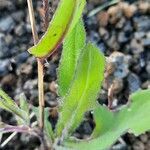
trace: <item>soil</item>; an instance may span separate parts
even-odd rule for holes
[[[139,89],[145,89],[150,88],[150,5],[149,0],[127,0],[106,8],[93,15],[90,15],[93,10],[107,2],[106,0],[89,0],[83,17],[87,32],[88,39],[95,43],[105,55],[107,57],[106,78],[99,96],[98,102],[108,104],[108,91],[111,90],[113,93],[111,97],[112,103],[112,109],[113,109],[127,103],[129,95]],[[33,45],[33,42],[26,1],[24,0],[0,0],[0,77],[0,86],[18,103],[20,93],[24,92],[29,102],[35,106],[38,106],[37,78],[36,61],[33,57],[28,54],[27,49]],[[45,83],[45,98],[47,107],[54,107],[58,104],[57,100],[56,87],[57,82],[56,71],[58,66],[61,53],[61,47],[60,50],[52,57],[48,59],[45,65],[45,75],[44,79]],[[111,149],[114,150],[150,150],[150,133],[146,133],[138,137],[130,134],[126,134],[117,141]],[[1,148],[3,150],[29,150],[38,149],[40,142],[37,138],[23,134],[19,134],[13,138],[5,147]],[[92,131],[94,127],[91,114],[87,112],[86,116],[87,120],[83,122],[74,135],[79,138],[86,138]],[[42,28],[42,22],[39,15],[42,13],[41,6],[42,5],[40,0],[34,2],[34,7],[36,11],[36,19],[38,32],[41,37],[43,33]],[[10,124],[15,124],[15,120],[11,114],[0,109],[0,120]],[[59,0],[52,0],[50,4],[50,18],[51,18]],[[56,123],[56,118],[50,118],[50,122]],[[2,141],[8,137],[7,133],[2,139]],[[111,84],[113,88],[111,89]]]

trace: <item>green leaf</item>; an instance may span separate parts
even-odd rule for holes
[[[48,119],[49,115],[49,111],[47,110],[45,110],[45,121],[44,119],[45,123],[44,121],[45,127],[44,126],[46,133],[50,140],[54,140],[54,135],[50,121]]]
[[[112,111],[109,111],[107,107],[103,106],[98,106],[100,107],[93,112],[95,123],[96,125],[92,135],[92,137],[97,137],[105,132],[109,129],[112,122],[114,118],[114,115],[110,112]]]
[[[20,108],[25,111],[28,115],[29,117],[29,105],[27,101],[26,97],[23,93],[21,94],[20,95]]]
[[[26,112],[25,112],[19,108],[15,102],[1,89],[0,90],[0,106],[1,108],[6,110],[14,114],[20,118],[24,121],[26,121],[28,116],[27,116]]]
[[[85,30],[84,27],[83,22],[81,19],[76,25],[74,29],[72,31],[65,39],[63,46],[63,50],[58,71],[58,86],[59,84],[58,91],[60,96],[63,96],[68,92],[71,82],[73,79],[77,65],[78,60],[84,46],[85,46],[86,36]]]
[[[17,107],[18,107],[16,103],[1,89],[0,90],[0,97],[4,99],[9,105],[13,105]]]
[[[150,119],[149,115],[150,109],[150,89],[147,90],[139,91],[131,95],[130,98],[132,103],[129,105],[132,105],[128,108],[123,109],[118,117],[118,122],[120,122],[121,118],[123,118],[123,122],[125,127],[131,130],[128,130],[136,135],[136,136],[145,132],[146,131],[150,130]]]
[[[79,59],[79,62],[76,68],[76,72],[74,78],[74,79],[68,93],[64,98],[64,102],[60,114],[56,130],[57,136],[61,136],[61,135],[63,131],[67,131],[70,133],[72,132],[78,127],[82,120],[85,112],[91,109],[96,106],[96,101],[97,95],[100,90],[100,89],[104,74],[105,60],[105,59],[102,53],[96,47],[89,43],[84,47],[83,52]]]
[[[64,0],[60,0],[60,2],[55,14],[49,26],[47,31],[37,45],[29,49],[29,52],[35,56],[36,57],[43,58],[47,57],[60,45],[67,33],[71,32],[71,31],[74,27],[80,18],[83,10],[86,3],[86,0]]]
[[[50,140],[54,140],[54,135],[51,124],[50,123],[48,119],[49,115],[49,109],[47,108],[45,108],[45,114],[44,118],[45,116],[44,123],[44,129],[46,133],[46,134]],[[35,114],[36,117],[38,122],[39,122],[39,117],[40,119],[39,114],[39,107],[36,107],[32,106],[32,109]]]
[[[29,109],[29,105],[26,98],[24,94],[22,93],[20,96],[20,108],[24,111],[26,112],[27,116],[27,122],[29,126],[30,123],[30,118]]]
[[[94,116],[96,123],[97,124],[95,129],[94,132],[97,132],[95,140],[94,138],[90,140],[86,142],[80,142],[76,143],[72,141],[66,143],[66,146],[72,147],[73,149],[102,150],[107,149],[122,135],[126,132],[128,131],[136,135],[138,135],[150,130],[150,119],[149,115],[150,107],[150,91],[149,89],[147,90],[139,91],[139,92],[132,94],[130,98],[132,103],[128,106],[123,107],[120,111],[116,112],[111,112],[107,109],[102,107],[102,106],[95,110],[94,115],[96,116]],[[104,127],[105,123],[106,125],[106,130]],[[101,119],[104,122],[100,122]]]

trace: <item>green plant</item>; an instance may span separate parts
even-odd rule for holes
[[[86,42],[86,34],[81,15],[86,2],[85,0],[61,0],[59,6],[56,11],[55,15],[42,39],[38,43],[38,36],[36,30],[33,9],[31,0],[28,0],[29,11],[35,46],[29,49],[30,53],[37,57],[38,65],[39,100],[39,108],[33,106],[29,107],[24,95],[21,95],[20,100],[20,105],[18,106],[4,91],[0,90],[0,107],[14,114],[16,118],[17,126],[7,125],[1,122],[0,131],[1,134],[12,132],[14,136],[17,132],[26,133],[39,137],[43,149],[70,150],[77,150],[84,149],[95,150],[106,149],[112,145],[122,134],[129,131],[137,135],[150,130],[150,117],[148,117],[150,106],[150,90],[139,91],[130,96],[130,104],[124,106],[119,110],[113,111],[109,110],[106,106],[102,106],[97,103],[96,99],[101,87],[104,76],[105,64],[105,58],[98,48],[90,42]],[[43,79],[43,60],[52,54],[63,41],[63,50],[58,71],[58,94],[60,98],[60,104],[58,108],[59,117],[54,130],[48,120],[49,114],[49,108],[45,108],[44,104]],[[72,135],[83,119],[86,111],[93,112],[94,119],[96,126],[92,134],[89,139],[81,140],[72,137]],[[38,125],[31,122],[33,112],[37,118]],[[10,140],[6,140],[2,145],[4,145]],[[68,13],[65,12],[67,8]]]

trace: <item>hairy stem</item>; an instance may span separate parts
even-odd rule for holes
[[[44,101],[44,87],[43,89],[44,83],[43,78],[44,74],[43,69],[44,68],[43,61],[42,59],[38,59],[37,57],[38,71],[38,84],[39,100],[39,105],[40,117],[39,126],[41,130],[42,131],[43,131],[44,125],[44,104],[45,106]],[[34,42],[34,46],[35,45],[37,44],[39,40],[37,32],[35,23],[35,19],[33,7],[32,0],[27,0],[29,13],[31,25]]]
[[[41,132],[43,130],[44,126],[44,109],[45,105],[44,96],[44,80],[43,82],[44,78],[43,80],[44,76],[44,67],[43,60],[37,58],[38,68],[38,83],[39,97],[39,103],[40,109],[39,107],[40,111],[39,109],[40,113],[39,111],[40,116],[39,121],[40,119],[39,125],[41,129]]]

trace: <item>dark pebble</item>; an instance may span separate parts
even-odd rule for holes
[[[140,79],[139,78],[136,74],[132,73],[131,72],[128,76],[127,81],[128,79],[129,92],[132,93],[140,89],[141,83]]]
[[[53,63],[50,63],[46,72],[45,77],[44,77],[47,82],[54,80],[56,80],[56,71],[57,65]]]
[[[0,34],[0,58],[6,57],[5,56],[6,52],[8,51],[8,47],[6,46],[5,35],[1,33]]]
[[[134,23],[137,30],[140,31],[149,31],[150,29],[150,18],[146,16],[142,17],[137,17],[134,19]]]
[[[52,107],[56,107],[58,103],[57,102],[56,98],[56,94],[49,92],[48,91],[45,95],[45,99],[47,106]]]
[[[129,37],[126,37],[125,32],[120,32],[118,36],[118,42],[121,44],[125,44],[127,41],[128,43]]]
[[[17,22],[23,21],[23,18],[25,14],[24,15],[23,11],[18,11],[13,13],[12,14],[12,18]]]
[[[142,39],[142,43],[144,47],[150,47],[150,38],[146,38],[148,39]]]
[[[26,50],[25,52],[23,52],[19,54],[15,57],[15,61],[17,65],[21,64],[26,62],[29,56],[29,54]]]
[[[6,32],[10,32],[15,26],[15,23],[13,19],[11,18],[13,17],[7,16],[9,17],[5,17],[0,20],[0,31]]]
[[[0,60],[0,77],[5,76],[7,73],[8,75],[9,70],[10,72],[11,66],[11,62],[7,59],[3,59],[5,60]]]

